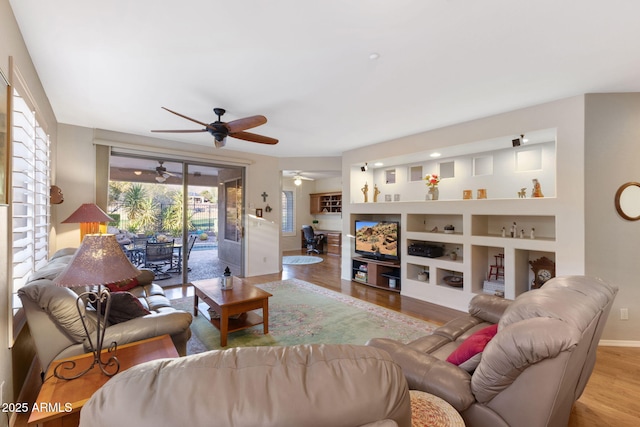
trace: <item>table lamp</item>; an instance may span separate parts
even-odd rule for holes
[[[75,379],[87,373],[97,364],[103,373],[108,376],[115,375],[119,369],[119,362],[114,354],[105,361],[102,360],[101,353],[103,347],[105,331],[111,303],[111,295],[108,288],[102,286],[109,283],[115,283],[139,276],[140,271],[133,266],[121,248],[113,234],[87,234],[69,264],[54,281],[57,286],[73,288],[74,287],[97,286],[96,289],[84,292],[78,295],[76,306],[86,334],[88,343],[94,359],[90,366],[85,370],[77,374],[66,376],[61,372],[63,369],[69,371],[75,368],[76,363],[72,361],[63,362],[54,369],[54,375],[61,379]],[[96,308],[96,319],[95,342],[87,325],[88,320],[85,312],[88,302]],[[115,353],[117,345],[114,341],[109,348],[109,353]]]
[[[83,241],[85,234],[93,234],[100,233],[99,225],[102,223],[114,221],[114,219],[109,216],[99,207],[93,203],[86,203],[81,205],[78,209],[61,223],[80,223],[81,241]]]

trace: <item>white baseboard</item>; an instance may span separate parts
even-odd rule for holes
[[[599,342],[599,346],[625,347],[640,347],[640,341],[618,340],[600,340]]]

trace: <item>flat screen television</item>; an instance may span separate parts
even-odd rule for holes
[[[355,252],[360,255],[369,258],[381,260],[399,260],[398,241],[399,243],[399,222],[393,221],[383,221],[355,220]]]

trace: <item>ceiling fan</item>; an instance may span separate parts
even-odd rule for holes
[[[167,171],[166,167],[163,166],[164,161],[159,160],[159,165],[155,168],[156,174],[155,180],[160,183],[164,183],[169,177],[175,177],[176,175]]]
[[[296,186],[300,186],[301,185],[303,180],[314,181],[314,179],[312,178],[307,177],[303,176],[302,175],[303,172],[299,171],[294,171],[293,174],[294,183]]]
[[[257,115],[239,119],[226,123],[221,121],[221,116],[225,114],[226,110],[221,108],[214,108],[213,111],[218,117],[217,121],[209,124],[200,121],[171,110],[165,107],[161,108],[183,118],[204,126],[204,129],[192,130],[152,130],[152,132],[186,133],[203,132],[208,132],[214,136],[214,140],[216,148],[221,148],[225,146],[227,136],[252,142],[273,145],[278,143],[279,140],[269,137],[244,131],[267,123],[267,118],[261,115]]]

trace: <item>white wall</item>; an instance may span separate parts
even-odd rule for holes
[[[614,205],[614,196],[618,188],[625,182],[640,182],[639,162],[640,158],[640,93],[627,94],[594,94],[586,96],[586,192],[585,203],[587,234],[585,253],[587,274],[601,277],[616,283],[620,288],[603,336],[609,340],[618,340],[631,345],[640,346],[640,264],[638,260],[640,252],[640,221],[628,221],[619,216]],[[620,320],[620,308],[628,308],[629,320]]]
[[[54,114],[46,94],[43,89],[35,68],[23,40],[12,11],[8,0],[0,0],[0,68],[6,76],[10,77],[8,57],[13,57],[14,62],[20,71],[39,109],[41,116],[48,126],[47,130],[55,150],[57,136],[57,125]],[[14,390],[14,368],[11,361],[12,352],[9,348],[7,328],[9,324],[8,298],[10,278],[10,271],[7,253],[9,249],[10,215],[8,206],[0,206],[0,272],[0,312],[0,344],[0,382],[5,381],[4,392],[4,402],[15,401],[16,397]]]

